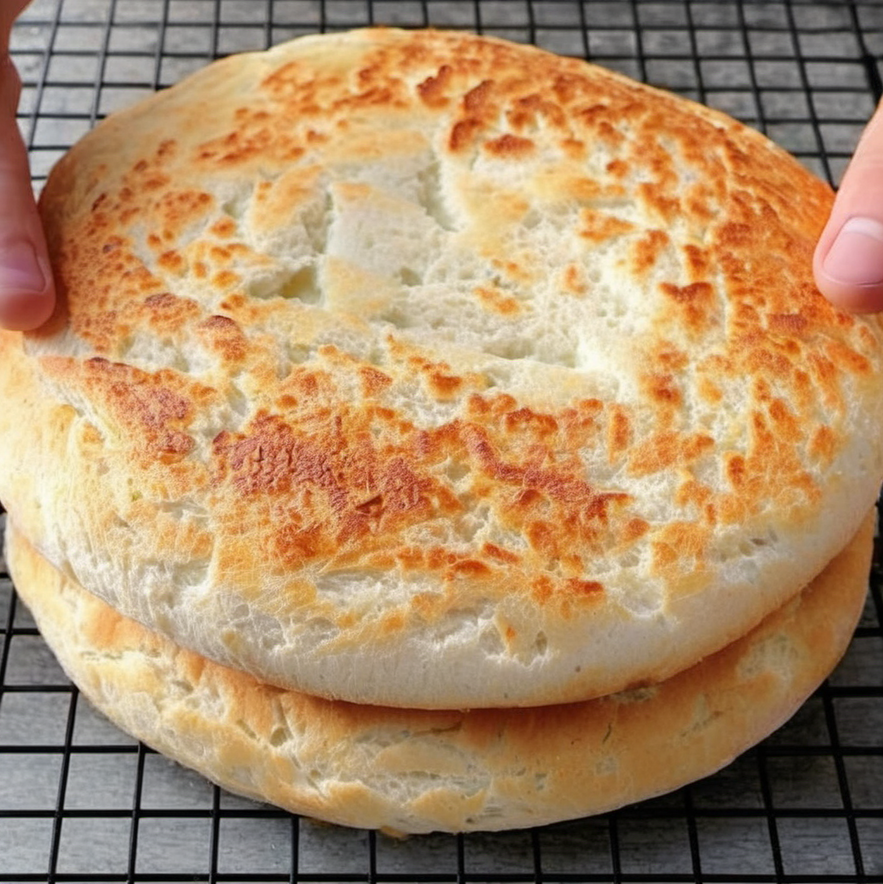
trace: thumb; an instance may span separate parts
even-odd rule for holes
[[[817,285],[824,295],[837,306],[857,312],[883,311],[883,104],[881,104],[864,131],[839,188],[831,214],[816,247],[813,267]]]
[[[20,136],[15,117],[20,90],[20,81],[9,57],[3,54],[0,46],[0,317],[0,327],[16,330],[36,328],[51,316],[55,301],[53,281],[44,237],[32,190],[26,150]]]

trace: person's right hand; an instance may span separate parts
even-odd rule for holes
[[[816,248],[814,259],[815,280],[820,290],[836,306],[855,312],[883,312],[883,104],[881,104],[865,129],[841,182],[830,216]]]
[[[55,292],[44,235],[35,204],[26,151],[16,121],[16,113],[21,87],[19,76],[9,57],[9,38],[14,19],[30,0],[0,0],[0,327],[15,330],[34,329],[48,319],[54,308]]]

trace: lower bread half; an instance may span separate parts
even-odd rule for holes
[[[247,674],[217,665],[126,619],[51,566],[8,523],[5,555],[15,586],[68,675],[95,706],[128,733],[229,790],[323,821],[403,833],[521,828],[594,814],[669,791],[716,771],[786,721],[835,666],[846,649],[864,604],[873,537],[873,516],[869,515],[857,536],[800,595],[729,646],[665,682],[580,703],[535,708],[458,711],[412,711],[330,701],[262,684]]]

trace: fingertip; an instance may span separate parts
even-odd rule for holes
[[[0,247],[0,327],[16,331],[32,330],[46,322],[52,314],[55,304],[55,293],[51,270],[47,259],[40,249],[27,239],[17,239]]]
[[[0,291],[0,327],[12,331],[31,331],[41,326],[52,316],[55,306],[55,298],[53,289],[38,293],[26,291],[6,289]]]
[[[871,217],[853,216],[848,218],[833,235],[823,235],[816,250],[813,267],[816,284],[821,292],[834,306],[851,312],[866,313],[883,311],[883,222]]]
[[[869,314],[883,312],[883,285],[862,287],[864,288],[841,286],[829,280],[817,279],[817,286],[826,299],[836,308],[852,313],[861,314]]]

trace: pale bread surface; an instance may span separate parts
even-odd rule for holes
[[[278,684],[345,700],[430,708],[529,705],[582,699],[666,677],[737,638],[801,589],[847,541],[876,496],[882,474],[881,319],[838,314],[813,288],[809,256],[831,201],[829,189],[763,137],[724,116],[578,61],[467,34],[373,30],[308,38],[223,61],[96,127],[53,170],[41,200],[63,306],[39,334],[0,336],[0,498],[42,555],[120,611],[203,655]]]
[[[455,712],[379,708],[325,700],[264,685],[247,675],[207,661],[127,619],[59,573],[12,530],[7,530],[7,557],[15,585],[68,674],[90,700],[123,729],[230,790],[329,822],[403,832],[490,830],[532,826],[597,813],[667,791],[714,772],[784,722],[827,675],[845,651],[865,600],[874,521],[870,517],[854,540],[811,585],[747,636],[661,685],[575,704],[526,709]]]

